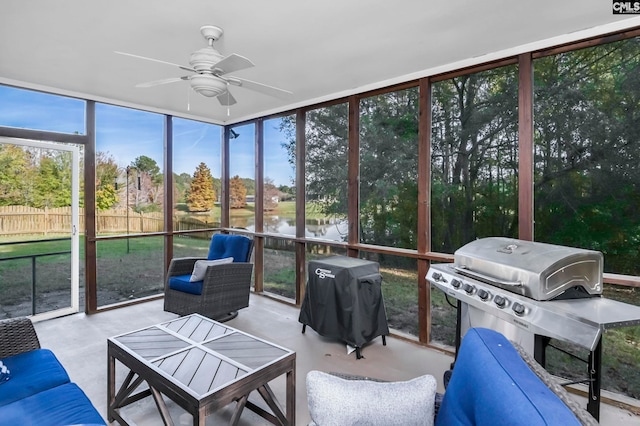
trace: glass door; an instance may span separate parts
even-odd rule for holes
[[[79,308],[79,148],[75,145],[7,138],[0,138],[0,298],[0,314],[4,319],[28,315],[37,320],[78,312]]]

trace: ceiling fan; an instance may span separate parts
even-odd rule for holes
[[[217,26],[207,25],[201,27],[200,31],[208,45],[193,52],[190,57],[189,66],[185,66],[129,53],[117,51],[115,53],[174,66],[193,73],[185,76],[164,79],[137,84],[136,87],[150,87],[182,81],[189,81],[191,88],[198,93],[206,97],[216,97],[222,106],[234,105],[236,101],[229,91],[229,85],[242,87],[271,96],[286,99],[293,92],[249,80],[227,75],[230,73],[255,66],[253,62],[245,57],[234,53],[224,56],[213,47],[213,43],[222,36],[223,30]]]

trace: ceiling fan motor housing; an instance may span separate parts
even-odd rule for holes
[[[190,57],[190,65],[197,71],[210,71],[214,65],[225,57],[212,47],[214,41],[218,40],[223,35],[223,30],[219,27],[210,25],[206,25],[199,28],[202,35],[207,41],[207,46],[193,52]]]
[[[212,67],[221,60],[224,56],[212,47],[208,46],[195,51],[191,54],[189,62],[192,68],[199,72],[202,71],[211,71]]]

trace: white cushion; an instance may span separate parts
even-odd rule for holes
[[[203,280],[207,269],[207,267],[217,265],[232,263],[234,259],[233,257],[228,257],[220,259],[212,260],[199,260],[195,262],[194,268],[192,274],[190,278],[190,282],[194,282]]]
[[[10,372],[8,368],[4,365],[2,361],[0,361],[0,384],[4,383],[5,382],[10,379]]]
[[[378,425],[383,426],[400,425],[404,426],[421,425],[433,426],[434,422],[434,407],[437,383],[433,376],[425,375],[408,381],[398,382],[378,382],[367,380],[349,380],[318,371],[310,371],[306,377],[306,386],[310,417],[314,423],[320,426]]]

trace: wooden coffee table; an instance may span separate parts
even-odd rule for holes
[[[236,400],[236,405],[230,423],[236,425],[245,406],[275,424],[295,425],[295,352],[217,322],[197,314],[193,314],[135,331],[108,338],[108,420],[127,425],[120,412],[121,408],[152,395],[165,425],[174,425],[161,394],[165,395],[192,415],[194,426],[204,426],[206,416]],[[286,405],[284,413],[267,383],[286,373]],[[116,392],[116,360],[130,371]],[[253,390],[258,390],[270,410],[265,409],[247,400]],[[148,388],[138,389],[144,382],[148,383]]]

